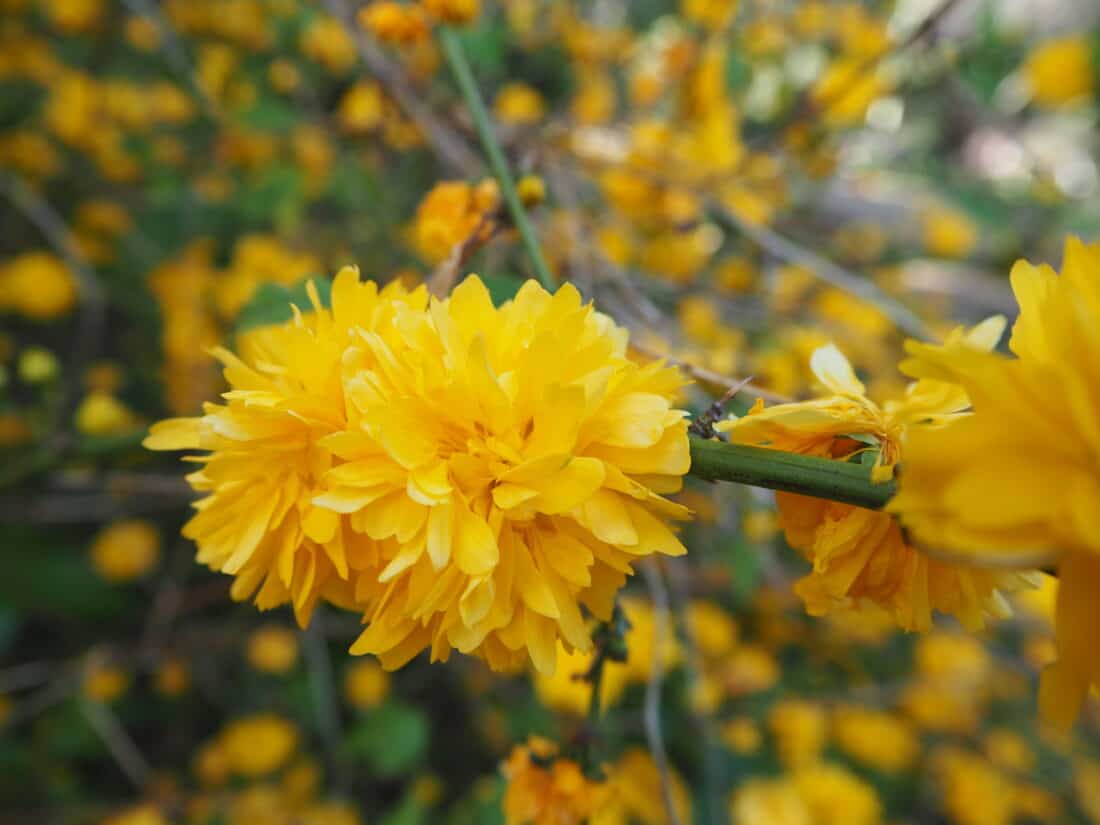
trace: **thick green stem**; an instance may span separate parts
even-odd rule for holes
[[[692,436],[691,440],[692,476],[706,480],[735,482],[841,502],[870,509],[881,509],[896,492],[895,482],[875,483],[871,481],[870,468],[858,464],[700,438]]]
[[[454,30],[444,26],[439,29],[439,38],[444,54],[472,117],[481,143],[487,155],[491,169],[498,182],[511,218],[520,235],[538,279],[547,290],[553,291],[556,285],[543,256],[533,227],[519,196],[507,163],[458,36]]]

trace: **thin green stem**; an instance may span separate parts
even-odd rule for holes
[[[894,481],[878,483],[871,482],[870,468],[858,464],[700,438],[692,436],[690,442],[692,465],[689,473],[696,478],[715,481],[729,481],[836,501],[870,509],[881,509],[897,491]]]
[[[490,167],[498,182],[511,218],[520,235],[538,279],[547,290],[554,291],[556,285],[543,256],[532,224],[523,206],[503,152],[484,104],[458,35],[453,29],[444,26],[439,28],[439,38],[443,52],[473,119],[481,143],[488,157]]]

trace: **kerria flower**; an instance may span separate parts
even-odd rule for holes
[[[506,825],[580,825],[587,822],[604,804],[606,793],[605,786],[586,777],[580,767],[575,761],[557,756],[558,750],[554,743],[540,737],[531,737],[527,744],[515,746],[501,769],[507,782],[503,804]]]
[[[209,454],[187,458],[201,466],[187,477],[194,490],[207,494],[196,503],[197,514],[184,526],[183,534],[197,543],[199,562],[236,577],[231,592],[238,601],[254,596],[261,610],[291,601],[300,624],[306,624],[319,596],[351,606],[350,563],[363,570],[378,560],[375,544],[349,530],[348,519],[312,502],[322,490],[321,479],[335,461],[321,439],[347,427],[342,362],[350,341],[368,329],[381,336],[393,335],[392,321],[398,307],[422,312],[428,301],[425,288],[409,293],[397,282],[379,291],[374,283],[360,283],[356,269],[344,268],[333,282],[331,311],[321,307],[316,291],[310,286],[313,312],[296,314],[292,322],[257,329],[238,338],[239,356],[219,347],[213,353],[224,365],[229,391],[223,395],[225,404],[206,403],[201,417],[169,419],[153,426],[144,446],[156,450],[204,449]]]
[[[195,488],[209,494],[184,532],[199,543],[199,560],[235,576],[234,597],[254,594],[261,609],[291,600],[302,622],[320,597],[362,612],[367,626],[351,652],[377,654],[386,668],[398,667],[428,647],[434,660],[446,659],[452,649],[481,656],[495,669],[520,667],[529,658],[541,672],[553,671],[560,639],[566,652],[591,649],[591,639],[581,607],[606,620],[635,559],[653,553],[679,555],[686,551],[666,522],[689,512],[661,495],[677,491],[690,463],[684,413],[671,407],[682,380],[674,369],[656,363],[640,367],[626,358],[627,333],[590,306],[567,284],[552,295],[530,281],[503,307],[494,307],[483,284],[473,275],[443,301],[393,286],[380,291],[348,269],[333,282],[331,311],[321,308],[245,337],[240,358],[219,349],[231,389],[224,405],[208,405],[202,418],[169,420],[154,427],[146,445],[154,449],[205,448],[202,469],[188,477]]]
[[[351,652],[377,654],[385,667],[396,668],[427,647],[433,660],[446,659],[452,649],[481,656],[495,669],[517,668],[529,659],[541,673],[554,671],[559,639],[567,651],[590,649],[591,641],[581,605],[605,621],[635,559],[654,553],[678,555],[686,551],[665,520],[686,517],[689,511],[661,496],[679,489],[690,464],[685,414],[671,405],[683,381],[674,369],[658,363],[640,366],[626,358],[627,332],[583,302],[575,288],[566,283],[553,296],[529,280],[512,301],[496,308],[481,280],[472,275],[445,300],[433,300],[426,311],[408,308],[395,316],[396,342],[367,329],[343,360],[349,426],[320,443],[341,461],[322,477],[327,489],[315,504],[348,515],[352,529],[375,540],[385,561],[380,575],[370,566],[357,577],[354,595],[368,625]]]
[[[1061,277],[1052,268],[1020,261],[1012,270],[1010,281],[1021,309],[1008,345],[1016,358],[958,347],[935,350],[912,344],[910,371],[930,378],[958,382],[973,401],[973,414],[936,429],[914,433],[909,441],[900,492],[889,506],[920,541],[952,550],[975,563],[1006,567],[1033,567],[1056,562],[1060,574],[1055,620],[1059,659],[1044,672],[1039,690],[1042,715],[1065,728],[1072,724],[1091,686],[1100,686],[1100,660],[1092,643],[1100,619],[1100,357],[1100,245],[1087,246],[1073,238],[1067,241]]]
[[[891,514],[780,491],[776,496],[781,521],[788,543],[813,563],[813,571],[794,586],[810,614],[819,615],[869,602],[887,609],[904,630],[928,630],[934,610],[952,614],[969,627],[982,626],[986,614],[1003,615],[1009,609],[998,588],[1012,582],[1005,574],[933,558],[913,548]],[[903,444],[914,430],[935,429],[963,413],[970,405],[962,388],[945,381],[925,379],[910,385],[902,398],[880,405],[870,400],[848,361],[832,344],[814,351],[810,367],[819,381],[834,394],[826,398],[765,408],[758,404],[746,417],[717,424],[735,442],[844,461],[863,461],[872,465],[872,481],[888,481],[902,457]],[[1004,318],[995,317],[970,330],[955,329],[943,347],[947,349],[990,350],[1004,329]]]

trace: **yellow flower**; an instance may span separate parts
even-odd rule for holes
[[[190,672],[186,662],[178,657],[169,657],[158,664],[154,674],[154,684],[157,691],[162,694],[169,697],[175,697],[184,693],[190,685]]]
[[[379,291],[373,282],[359,283],[357,270],[345,268],[333,283],[333,311],[323,310],[313,289],[314,310],[290,323],[256,329],[239,338],[240,357],[220,348],[215,350],[231,389],[224,405],[206,404],[202,417],[171,419],[153,426],[144,446],[159,450],[200,449],[211,452],[198,460],[201,468],[187,477],[193,488],[209,495],[197,503],[198,512],[184,528],[184,535],[197,541],[199,562],[237,577],[230,593],[239,601],[254,596],[261,610],[291,601],[299,622],[304,625],[323,589],[337,603],[351,604],[349,559],[360,570],[376,564],[378,550],[374,543],[353,532],[347,519],[312,502],[322,491],[321,477],[334,462],[331,450],[320,442],[324,437],[339,432],[348,424],[341,364],[354,336],[380,331],[383,338],[394,335],[393,320],[400,306],[421,311],[426,304],[426,289],[409,293],[398,283]]]
[[[337,116],[341,126],[346,131],[353,134],[362,134],[370,131],[382,124],[384,100],[381,88],[376,82],[362,79],[349,88],[340,101]]]
[[[97,535],[91,546],[91,557],[96,572],[106,580],[116,582],[131,581],[147,574],[158,564],[160,553],[160,537],[155,525],[147,521],[135,519],[115,522]]]
[[[480,0],[423,0],[422,5],[430,16],[441,22],[454,25],[463,25],[471,22],[480,14]]]
[[[801,551],[814,565],[814,570],[794,586],[810,615],[821,615],[867,601],[891,610],[897,623],[906,630],[927,630],[934,610],[951,613],[971,627],[982,625],[985,614],[1004,615],[1009,608],[997,588],[1005,583],[1005,575],[931,558],[908,544],[897,522],[889,514],[789,493],[776,494],[781,525],[791,546]],[[848,361],[832,344],[815,350],[810,365],[817,378],[834,395],[819,400],[755,409],[743,418],[719,423],[718,428],[729,432],[731,441],[841,460],[871,457],[873,481],[887,481],[901,458],[903,440],[916,430],[935,429],[968,407],[965,393],[956,385],[930,379],[911,384],[902,399],[890,401],[881,406],[870,400]],[[992,318],[970,331],[955,330],[948,339],[947,348],[990,349],[1003,330],[1003,318]]]
[[[736,753],[741,754],[752,754],[758,750],[762,742],[762,737],[759,727],[754,720],[746,716],[741,716],[733,719],[723,724],[720,730],[720,736],[723,743]]]
[[[344,684],[344,694],[350,704],[362,710],[368,710],[383,704],[390,691],[390,676],[375,661],[367,659],[355,662],[349,668],[346,674]]]
[[[736,14],[739,4],[738,0],[681,0],[681,8],[684,18],[712,30],[719,30],[729,25]]]
[[[798,699],[784,699],[773,705],[768,714],[768,725],[776,741],[776,749],[782,763],[789,768],[797,768],[817,761],[826,745],[828,729],[828,717],[823,707],[815,703]]]
[[[606,792],[602,803],[589,821],[589,825],[627,825],[632,822],[647,825],[670,825],[662,793],[662,776],[650,752],[641,748],[630,748],[612,765],[605,766],[606,780]],[[691,819],[691,800],[687,786],[675,770],[670,768],[668,775],[673,808],[680,823],[689,823]]]
[[[789,778],[767,779],[759,777],[753,777],[740,784],[731,798],[730,809],[734,825],[815,825],[809,808]]]
[[[245,777],[254,778],[267,775],[281,768],[292,756],[298,744],[298,733],[294,725],[283,718],[270,714],[260,714],[234,720],[226,726],[219,736],[218,742],[229,771]]]
[[[507,782],[503,803],[505,825],[584,825],[601,804],[604,791],[600,784],[587,778],[576,762],[557,756],[557,747],[550,741],[533,736],[526,745],[516,745],[501,768]]]
[[[957,748],[947,748],[936,755],[935,766],[943,784],[943,808],[955,825],[1009,825],[1014,819],[1014,798],[1011,785],[1004,776],[985,760],[978,756]]]
[[[911,343],[909,373],[959,382],[973,401],[973,414],[953,421],[943,427],[914,433],[906,451],[906,470],[899,494],[889,506],[921,541],[986,565],[1027,567],[1057,562],[1059,579],[1055,622],[1059,659],[1043,672],[1039,703],[1044,716],[1064,728],[1073,723],[1091,685],[1100,685],[1100,663],[1092,644],[1093,631],[1100,619],[1100,477],[1094,457],[1100,453],[1100,404],[1094,391],[1100,344],[1100,245],[1087,246],[1072,238],[1067,241],[1061,277],[1051,267],[1019,262],[1012,270],[1012,285],[1021,309],[1009,345],[1016,358],[954,346],[939,350]]]
[[[277,674],[286,673],[294,667],[298,658],[298,637],[292,630],[279,625],[266,625],[254,631],[249,637],[246,648],[246,658],[251,666],[260,671]]]
[[[529,85],[517,82],[506,84],[498,93],[494,102],[494,113],[501,122],[522,126],[537,123],[545,115],[546,105],[542,95]]]
[[[104,5],[103,0],[46,0],[42,4],[51,23],[59,29],[67,33],[85,32],[95,28],[100,21],[104,11]]]
[[[428,30],[427,20],[422,8],[415,4],[406,4],[388,0],[378,0],[361,9],[358,15],[358,21],[361,26],[383,42],[405,45],[421,41],[427,36]]]
[[[302,35],[300,45],[303,54],[322,65],[334,75],[344,75],[357,60],[357,53],[354,41],[344,25],[337,19],[327,15],[317,17],[305,30]]]
[[[821,111],[825,123],[834,127],[852,126],[861,122],[871,104],[878,98],[889,92],[892,86],[881,69],[867,66],[865,59],[858,57],[841,57],[833,62],[812,88],[811,99]]]
[[[157,807],[151,804],[140,804],[126,809],[100,821],[100,825],[169,825],[169,821],[160,811]]]
[[[840,749],[853,759],[865,765],[890,773],[899,773],[909,768],[920,753],[920,742],[916,732],[908,722],[887,712],[856,706],[837,708],[833,715],[833,736]]]
[[[1096,70],[1093,52],[1094,44],[1087,36],[1072,35],[1066,37],[1049,40],[1037,47],[1027,58],[1022,69],[1034,101],[1041,106],[1052,107],[1074,101],[1092,94],[1096,83]]]
[[[0,265],[0,310],[13,311],[36,321],[48,321],[65,314],[75,305],[77,298],[77,288],[76,281],[66,265],[53,254],[42,252],[27,252]]]
[[[923,219],[923,231],[924,243],[929,252],[944,258],[963,258],[973,251],[978,241],[978,231],[973,221],[964,214],[952,210],[936,209],[926,214]]]
[[[699,599],[692,601],[687,607],[685,621],[694,643],[704,657],[712,659],[719,659],[728,655],[737,644],[738,630],[736,622],[729,612],[716,603]]]
[[[488,179],[474,187],[463,181],[446,181],[436,184],[422,200],[417,210],[413,231],[415,248],[429,263],[437,263],[446,259],[456,245],[462,243],[480,228],[486,238],[493,227],[488,223],[490,214],[496,210],[499,204],[499,191],[494,180]]]
[[[557,667],[552,674],[534,673],[534,687],[539,701],[548,708],[580,717],[588,712],[592,690],[591,683],[582,677],[589,672],[592,664],[593,652],[569,651],[559,644]],[[604,663],[600,683],[600,705],[605,708],[618,701],[627,683],[627,669],[624,663],[609,661]]]
[[[82,677],[82,691],[85,696],[94,701],[104,703],[111,703],[121,697],[129,688],[131,679],[129,674],[117,666],[105,662],[93,657],[86,664]]]
[[[37,384],[49,382],[58,376],[60,365],[56,356],[50,350],[40,347],[29,347],[20,354],[17,366],[17,370],[20,380],[28,384]]]
[[[109,393],[94,391],[84,397],[75,411],[74,420],[76,427],[80,432],[91,435],[108,435],[124,433],[137,427],[138,419],[130,409]]]
[[[825,763],[820,763],[801,769],[794,774],[793,780],[798,793],[808,808],[813,825],[876,825],[881,819],[881,804],[873,786],[841,766]]]

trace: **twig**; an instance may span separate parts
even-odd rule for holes
[[[923,321],[908,309],[884,292],[871,281],[855,274],[786,238],[765,225],[747,221],[711,199],[707,205],[707,211],[715,221],[729,230],[739,232],[776,257],[789,263],[804,266],[825,282],[874,305],[909,335],[924,339],[929,337]]]
[[[352,11],[344,0],[325,0],[324,5],[332,15],[343,23],[354,40],[361,59],[389,96],[416,125],[432,146],[440,160],[463,177],[476,177],[481,173],[482,165],[479,159],[458,133],[446,124],[422,101],[423,95],[413,88],[399,67],[389,60],[369,35],[356,25]]]
[[[81,697],[80,706],[90,725],[100,737],[126,777],[138,791],[144,790],[151,773],[151,768],[114,713],[102,703]]]
[[[654,609],[654,623],[651,667],[644,698],[643,721],[648,746],[659,774],[661,796],[669,825],[680,825],[673,794],[667,754],[665,749],[661,713],[661,693],[665,670],[663,651],[669,614],[669,599],[659,568],[651,561],[640,565],[649,590]]]
[[[439,29],[439,38],[444,54],[472,117],[482,146],[488,156],[489,164],[498,182],[511,218],[519,233],[537,278],[547,290],[553,291],[557,286],[543,257],[536,234],[516,189],[515,183],[477,86],[457,33],[451,28],[444,26]]]
[[[453,246],[447,258],[437,265],[427,280],[428,289],[431,294],[439,298],[445,297],[451,290],[461,273],[461,269],[478,250],[492,239],[497,227],[493,215],[483,215],[470,234],[464,239]]]

